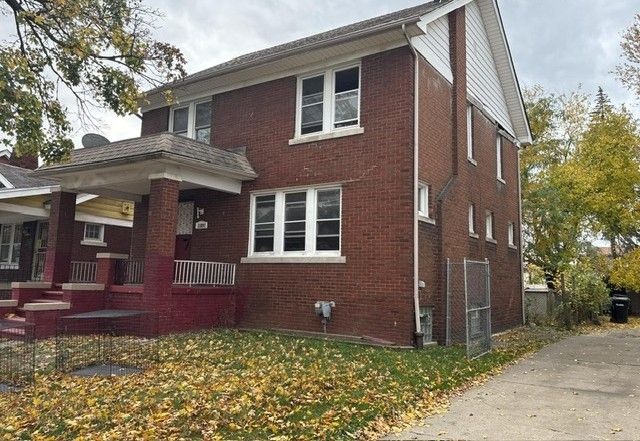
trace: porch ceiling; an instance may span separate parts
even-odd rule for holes
[[[240,193],[242,181],[255,179],[257,175],[249,163],[245,155],[224,150],[170,133],[153,135],[116,142],[104,146],[74,150],[66,163],[40,167],[35,173],[40,176],[56,178],[64,190],[78,191],[129,200],[138,201],[141,196],[149,193],[150,179],[167,178],[179,181],[181,189],[207,188],[230,193]]]

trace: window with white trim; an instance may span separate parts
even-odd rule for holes
[[[502,137],[499,133],[496,139],[496,157],[497,175],[497,179],[503,181],[503,160],[502,156],[503,146]]]
[[[211,99],[204,101],[194,102],[172,108],[169,125],[169,131],[187,137],[209,144],[210,142],[212,116]]]
[[[0,226],[0,263],[14,265],[18,265],[20,258],[20,252],[22,236],[22,224],[4,224]]]
[[[471,104],[467,104],[467,156],[469,160],[475,161],[474,155],[473,136],[473,108]]]
[[[313,188],[279,191],[267,194],[257,194],[252,196],[251,209],[250,256],[306,256],[321,255],[340,256],[341,222],[341,188],[329,188]]]
[[[428,184],[424,184],[420,183],[418,189],[418,215],[422,217],[430,219],[431,218],[430,213],[429,203],[430,197],[430,187]]]
[[[485,235],[486,239],[491,240],[495,240],[494,237],[495,237],[494,232],[494,213],[490,211],[486,211],[485,220]]]
[[[513,222],[509,222],[507,232],[508,230],[508,245],[512,247],[515,247],[514,238],[514,224]]]
[[[83,241],[92,242],[97,242],[101,243],[104,242],[104,224],[89,223],[85,223],[84,232],[84,237]]]
[[[468,224],[469,234],[471,235],[475,235],[476,233],[475,220],[475,207],[473,203],[470,203],[468,209]]]
[[[324,72],[298,78],[298,103],[296,117],[296,137],[321,133],[326,133],[354,126],[359,126],[360,122],[360,65],[331,69]]]

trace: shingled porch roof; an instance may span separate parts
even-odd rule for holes
[[[42,166],[34,174],[39,177],[54,178],[59,180],[61,187],[65,189],[133,200],[139,200],[141,195],[148,194],[150,178],[166,177],[181,181],[181,189],[208,188],[231,193],[239,193],[242,181],[254,179],[258,176],[244,154],[222,149],[171,133],[161,133],[111,143],[104,146],[73,150],[68,160],[61,163]]]

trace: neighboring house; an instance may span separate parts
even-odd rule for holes
[[[3,296],[7,298],[12,282],[38,281],[42,279],[45,265],[49,228],[49,217],[52,192],[59,191],[59,186],[55,181],[33,176],[33,170],[0,162],[0,291],[7,293]],[[95,277],[94,264],[85,264],[85,262],[96,262],[96,252],[103,251],[126,253],[129,251],[133,211],[132,203],[82,193],[76,198],[77,208],[74,222],[63,226],[70,233],[68,238],[72,246],[71,258],[74,269],[70,275],[71,279],[80,279],[93,282]],[[22,159],[21,163],[25,164],[27,159]]]
[[[158,313],[160,333],[216,325],[322,331],[314,306],[318,300],[335,301],[328,332],[356,336],[369,336],[404,345],[414,344],[421,317],[432,313],[435,339],[443,343],[446,312],[445,262],[487,258],[490,262],[493,331],[503,330],[523,323],[518,150],[532,139],[496,0],[443,0],[414,7],[239,57],[148,93],[143,106],[142,137],[73,152],[68,163],[43,167],[36,174],[59,180],[63,190],[53,194],[52,214],[62,226],[68,221],[76,201],[75,191],[136,201],[130,257],[120,283],[107,284],[108,308],[148,308]],[[59,240],[50,256],[58,263],[69,259],[65,244]],[[177,104],[166,106],[164,90],[172,88]]]

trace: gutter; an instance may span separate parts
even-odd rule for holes
[[[413,54],[415,62],[414,73],[414,119],[413,123],[414,127],[413,170],[413,273],[413,292],[415,331],[414,335],[415,339],[415,345],[418,349],[423,347],[423,335],[421,331],[420,320],[419,279],[419,220],[418,216],[419,194],[419,105],[419,56],[407,32],[405,24],[403,24],[402,29],[410,49]]]

